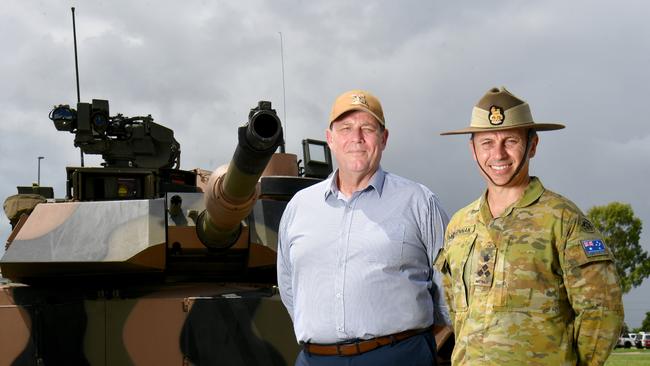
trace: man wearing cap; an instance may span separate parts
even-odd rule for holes
[[[435,343],[431,330],[432,324],[450,324],[441,289],[440,276],[433,268],[433,258],[442,246],[447,218],[434,194],[422,185],[384,171],[379,164],[388,138],[383,112],[379,100],[367,91],[353,90],[340,95],[334,103],[326,132],[327,142],[338,163],[338,169],[325,180],[297,193],[287,205],[279,226],[278,260],[278,279],[281,297],[293,321],[297,340],[304,346],[296,361],[297,365],[435,365]]]
[[[487,184],[487,190],[478,199],[456,213],[447,228],[444,248],[436,260],[436,267],[443,273],[447,299],[451,311],[456,340],[452,358],[452,365],[603,365],[616,342],[623,320],[622,294],[612,255],[600,234],[575,204],[563,197],[546,189],[538,178],[529,176],[529,160],[535,156],[539,139],[535,131],[562,129],[564,125],[534,122],[528,104],[503,88],[493,88],[473,107],[471,127],[441,134],[471,134],[470,150]]]

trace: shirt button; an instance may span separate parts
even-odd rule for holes
[[[336,296],[336,298],[341,298],[342,296],[342,294],[341,293],[337,293]]]
[[[343,331],[343,327],[342,326],[338,326],[337,329],[338,331],[342,332]]]

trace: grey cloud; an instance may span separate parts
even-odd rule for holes
[[[324,2],[259,0],[238,2],[222,1],[155,2],[99,1],[76,4],[82,101],[98,98],[110,99],[111,112],[130,116],[151,114],[156,121],[173,129],[182,149],[182,168],[214,168],[231,158],[236,129],[259,99],[270,99],[281,116],[287,113],[287,150],[300,154],[300,138],[323,138],[331,100],[344,90],[358,87],[372,90],[384,104],[390,136],[382,165],[389,170],[422,182],[436,191],[450,214],[482,193],[483,183],[468,152],[466,137],[441,137],[438,133],[467,125],[472,106],[489,87],[503,85],[530,102],[536,120],[566,123],[566,130],[541,134],[541,145],[531,169],[549,187],[573,199],[583,210],[615,200],[631,203],[637,214],[650,228],[650,202],[645,188],[650,174],[649,152],[650,126],[647,122],[646,99],[650,92],[650,26],[645,18],[650,6],[641,0],[620,4],[587,1],[534,3],[514,1],[457,4],[435,1]],[[5,55],[0,60],[1,100],[0,121],[0,198],[13,194],[17,185],[29,184],[36,179],[36,155],[47,156],[42,163],[42,183],[54,185],[57,196],[64,196],[65,166],[80,163],[70,134],[56,131],[46,116],[53,104],[76,104],[70,10],[70,2],[7,1],[0,12],[0,37]],[[283,33],[286,79],[286,112],[283,108],[279,32]],[[637,327],[649,303],[627,312],[628,323]],[[0,238],[8,236],[8,222],[0,218]],[[626,305],[643,296],[641,289],[626,296]],[[650,250],[648,228],[642,237],[646,250]],[[86,157],[97,165],[97,157]]]

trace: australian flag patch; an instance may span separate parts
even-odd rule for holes
[[[593,240],[581,240],[582,246],[587,256],[588,257],[606,254],[605,245],[603,241],[599,239],[595,239]]]

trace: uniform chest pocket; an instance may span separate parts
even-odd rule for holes
[[[505,306],[495,306],[495,311],[522,311],[530,313],[535,313],[558,314],[560,305],[559,301],[561,296],[559,283],[551,281],[544,282],[539,280],[522,283],[524,281],[512,280],[506,279],[506,286],[502,294],[502,299],[499,303],[503,304],[505,299]]]
[[[470,254],[475,244],[476,234],[461,236],[455,238],[447,243],[447,258],[449,271],[451,278],[451,288],[453,296],[453,303],[451,305],[454,311],[462,311],[467,309],[468,303],[468,288],[465,282],[465,268]]]
[[[557,313],[562,292],[560,288],[561,277],[552,270],[553,256],[550,244],[540,241],[533,245],[525,241],[516,240],[508,240],[503,261],[504,286],[500,292],[500,301],[496,302],[495,310],[537,312],[553,314]]]
[[[400,263],[402,255],[405,238],[405,226],[400,223],[385,223],[381,224],[375,224],[369,225],[357,236],[356,240],[351,241],[351,245],[355,246],[359,244],[361,245],[354,250],[371,262],[388,264],[392,265]]]

